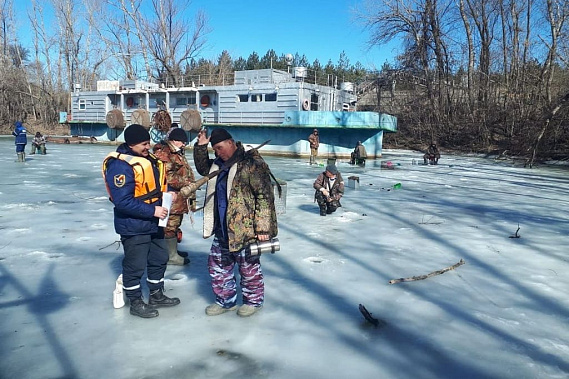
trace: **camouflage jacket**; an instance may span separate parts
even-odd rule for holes
[[[241,143],[237,142],[238,149],[235,153],[236,162],[229,168],[227,187],[227,195],[228,201],[226,222],[229,240],[229,251],[236,252],[256,241],[256,235],[263,234],[268,234],[271,238],[276,236],[278,232],[273,190],[271,182],[269,167],[255,148],[245,152]],[[203,237],[208,238],[214,234],[216,217],[215,206],[215,192],[217,177],[213,177],[208,183],[204,205]],[[194,145],[194,161],[199,175],[205,175],[220,168],[209,157],[207,145]]]
[[[153,152],[161,161],[165,163],[167,183],[169,191],[178,192],[178,195],[170,210],[171,214],[179,214],[188,213],[189,209],[195,210],[196,198],[195,192],[188,199],[184,198],[179,192],[181,188],[191,183],[195,182],[194,174],[184,154],[184,150],[178,149],[168,141],[154,145]],[[187,205],[189,201],[190,206]]]
[[[321,172],[313,184],[313,188],[316,190],[315,195],[319,192],[322,187],[329,191],[330,197],[335,200],[340,200],[344,193],[344,182],[342,177],[339,171],[336,176],[334,183],[330,189],[330,181],[325,172]]]
[[[310,148],[318,149],[319,147],[319,138],[318,134],[311,133],[308,139],[310,146]]]

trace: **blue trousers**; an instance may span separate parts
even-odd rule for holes
[[[169,257],[164,239],[163,232],[158,235],[121,236],[121,240],[124,250],[124,256],[122,264],[123,280],[123,286],[126,296],[131,300],[142,298],[141,279],[146,269],[147,273],[147,282],[150,292],[163,288],[164,284],[164,275],[166,270]]]

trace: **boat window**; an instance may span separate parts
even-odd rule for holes
[[[81,110],[86,110],[86,100],[84,99],[79,99],[78,104],[78,109]]]
[[[248,95],[246,94],[244,95],[237,95],[237,101],[240,102],[248,102]]]
[[[275,93],[271,93],[269,94],[265,94],[265,101],[270,102],[278,101],[277,100],[277,94]]]
[[[261,102],[262,100],[262,94],[252,94],[251,97],[251,102]]]
[[[319,97],[317,94],[313,93],[311,96],[311,99],[310,110],[314,111],[318,111],[319,105]]]
[[[187,96],[189,97],[176,97],[176,106],[180,106],[195,105],[196,103],[196,98],[195,94],[191,94]]]

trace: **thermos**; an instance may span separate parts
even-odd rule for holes
[[[274,254],[275,252],[280,250],[280,244],[279,239],[275,237],[267,241],[258,241],[249,245],[247,248],[248,252],[252,255],[259,255],[265,253],[270,253]]]

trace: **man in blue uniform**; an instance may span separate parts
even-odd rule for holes
[[[162,193],[166,191],[166,177],[163,163],[150,153],[150,135],[142,125],[132,124],[124,132],[125,143],[121,144],[116,151],[109,154],[103,162],[103,173],[110,198],[114,205],[114,223],[116,232],[120,235],[124,251],[124,257],[122,265],[123,288],[130,303],[130,314],[145,318],[157,317],[160,313],[154,308],[174,306],[180,303],[179,298],[170,298],[164,295],[164,275],[169,257],[166,247],[163,228],[158,225],[159,219],[164,219],[168,214],[168,210],[162,206]],[[146,269],[147,273],[147,282],[150,292],[148,305],[142,299],[141,279]]]
[[[18,157],[18,162],[25,162],[25,148],[27,144],[27,130],[19,120],[15,124],[15,129],[11,132],[15,137],[16,152]]]

